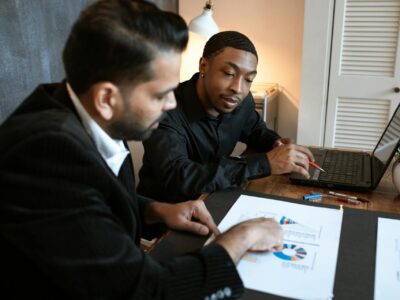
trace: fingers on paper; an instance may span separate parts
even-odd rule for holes
[[[196,200],[198,201],[194,201],[194,208],[191,222],[197,224],[198,228],[198,233],[202,235],[208,234],[210,230],[216,236],[220,234],[220,233],[211,215],[202,200]]]

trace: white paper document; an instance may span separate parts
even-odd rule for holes
[[[222,233],[238,223],[248,219],[260,217],[268,217],[273,218],[282,225],[284,233],[284,249],[278,252],[254,253],[247,253],[238,264],[238,270],[246,288],[296,299],[331,299],[333,295],[333,289],[343,213],[340,209],[323,208],[285,202],[271,199],[242,195],[232,207],[218,227]]]
[[[387,300],[396,299],[400,299],[400,220],[389,219],[385,218],[378,218],[377,244],[375,274],[374,300],[384,299]]]

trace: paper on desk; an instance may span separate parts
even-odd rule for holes
[[[378,218],[377,250],[376,255],[375,280],[374,297],[375,300],[383,299],[387,300],[394,299],[400,299],[400,220],[389,219],[385,218]]]
[[[269,199],[242,195],[232,207],[228,213],[218,226],[221,232],[228,230],[231,226],[248,219],[259,217],[271,217],[281,223],[284,231],[284,250],[273,253],[247,253],[238,264],[238,270],[246,288],[296,299],[328,299],[332,298],[342,219],[342,211],[335,209],[315,207]]]

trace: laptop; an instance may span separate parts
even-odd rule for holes
[[[309,168],[310,178],[308,179],[297,173],[291,173],[290,178],[291,182],[297,184],[308,185],[358,191],[374,190],[379,183],[390,163],[400,144],[400,104],[393,115],[372,153],[368,153],[359,151],[348,151],[335,149],[317,148],[309,148],[314,156],[316,162],[326,173],[312,167]]]

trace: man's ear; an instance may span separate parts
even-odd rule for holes
[[[107,121],[113,118],[114,115],[119,104],[119,100],[120,96],[119,90],[117,86],[110,82],[100,82],[95,84],[91,87],[92,91],[91,91],[93,102],[94,109],[96,110],[97,114]]]
[[[208,62],[207,61],[204,57],[201,57],[199,61],[199,70],[200,74],[205,74]]]

